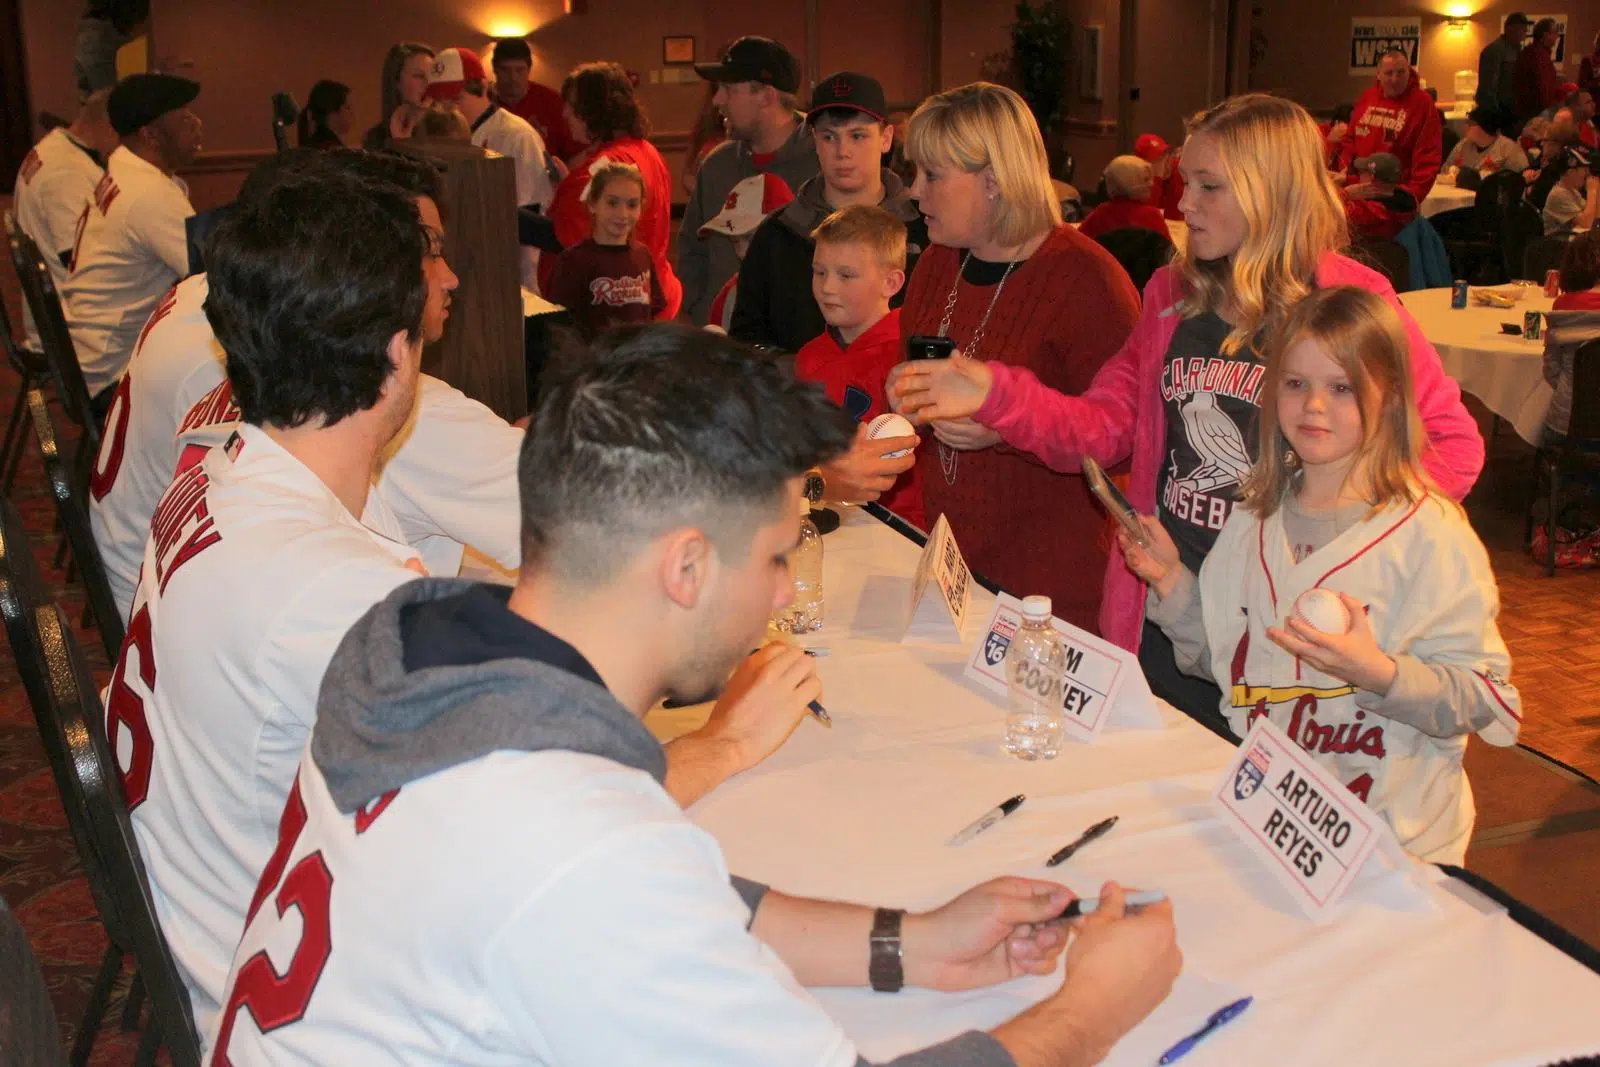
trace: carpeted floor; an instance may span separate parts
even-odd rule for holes
[[[1504,435],[1497,440],[1489,469],[1468,504],[1474,524],[1490,546],[1503,594],[1502,627],[1512,652],[1528,715],[1523,741],[1569,766],[1600,776],[1600,632],[1600,571],[1559,575],[1548,580],[1519,548],[1530,452],[1521,442]],[[9,649],[0,649],[0,891],[18,915],[42,965],[66,1042],[75,1032],[106,942],[85,883]],[[1600,945],[1600,786],[1522,749],[1493,749],[1475,740],[1466,759],[1479,804],[1478,828],[1467,864],[1585,939]],[[54,566],[54,512],[36,450],[30,449],[11,497],[24,515],[45,580],[75,622],[83,615],[83,593]],[[123,978],[90,1063],[107,1065],[132,1063],[138,1041],[118,1028]],[[0,266],[0,296],[20,329],[19,292],[8,261]],[[0,363],[0,417],[10,414],[18,383],[14,371]],[[92,630],[77,633],[103,685],[109,670]],[[0,210],[9,209],[9,198],[0,197]]]

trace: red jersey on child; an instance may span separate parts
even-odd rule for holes
[[[1171,241],[1171,235],[1161,208],[1150,203],[1117,196],[1101,204],[1092,210],[1079,227],[1081,233],[1090,238],[1096,238],[1102,234],[1117,229],[1133,227],[1148,229],[1161,235]]]
[[[895,308],[846,347],[841,348],[831,328],[802,346],[795,359],[795,374],[801,380],[823,384],[827,397],[864,423],[889,410],[886,398],[886,379],[891,369],[901,361],[900,310]],[[894,486],[878,501],[886,508],[921,529],[926,527],[917,468],[913,467],[899,477]]]
[[[636,241],[624,246],[603,246],[590,238],[560,253],[556,261],[545,298],[568,309],[587,336],[616,325],[649,322],[665,307],[665,299],[648,250]]]

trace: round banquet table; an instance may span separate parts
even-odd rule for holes
[[[1450,308],[1451,291],[1448,287],[1402,293],[1399,298],[1437,350],[1445,370],[1465,391],[1474,395],[1497,415],[1511,423],[1520,437],[1534,445],[1539,441],[1543,419],[1554,393],[1542,374],[1543,340],[1533,341],[1501,332],[1501,323],[1513,322],[1520,326],[1527,311],[1549,312],[1553,301],[1538,288],[1529,286],[1523,299],[1508,310],[1474,305],[1461,309]]]
[[[1443,178],[1437,180],[1420,205],[1420,214],[1424,217],[1432,217],[1444,212],[1473,206],[1476,198],[1476,190],[1460,188],[1452,183],[1447,185]]]

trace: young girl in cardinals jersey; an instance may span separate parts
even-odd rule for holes
[[[1474,806],[1461,761],[1470,733],[1502,747],[1515,743],[1521,722],[1520,697],[1507,680],[1510,657],[1495,624],[1499,595],[1486,552],[1459,506],[1438,492],[1420,464],[1424,436],[1412,393],[1405,329],[1389,304],[1366,290],[1342,287],[1318,290],[1297,304],[1268,350],[1259,422],[1260,458],[1242,488],[1242,505],[1234,510],[1196,578],[1180,564],[1177,548],[1154,517],[1142,520],[1153,544],[1146,550],[1120,534],[1121,549],[1130,568],[1149,584],[1148,615],[1172,637],[1182,669],[1213,678],[1223,688],[1222,711],[1241,737],[1260,716],[1268,716],[1384,818],[1410,853],[1428,861],[1462,863],[1474,820]],[[1294,616],[1298,597],[1315,587],[1335,592],[1350,619],[1344,632],[1325,632]]]
[[[601,160],[593,164],[590,180],[582,195],[594,219],[590,237],[560,253],[549,282],[547,297],[570,311],[584,333],[590,337],[612,326],[631,323],[646,323],[661,314],[667,303],[649,251],[634,238],[647,193],[644,179],[638,166],[621,161]]]

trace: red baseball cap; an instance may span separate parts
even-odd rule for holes
[[[1170,146],[1159,134],[1147,133],[1139,136],[1136,140],[1133,154],[1146,161],[1153,163],[1159,160],[1170,151]]]
[[[487,82],[485,70],[480,59],[473,50],[462,48],[449,48],[440,52],[435,58],[429,70],[425,98],[435,100],[450,100],[460,96],[467,82]]]

